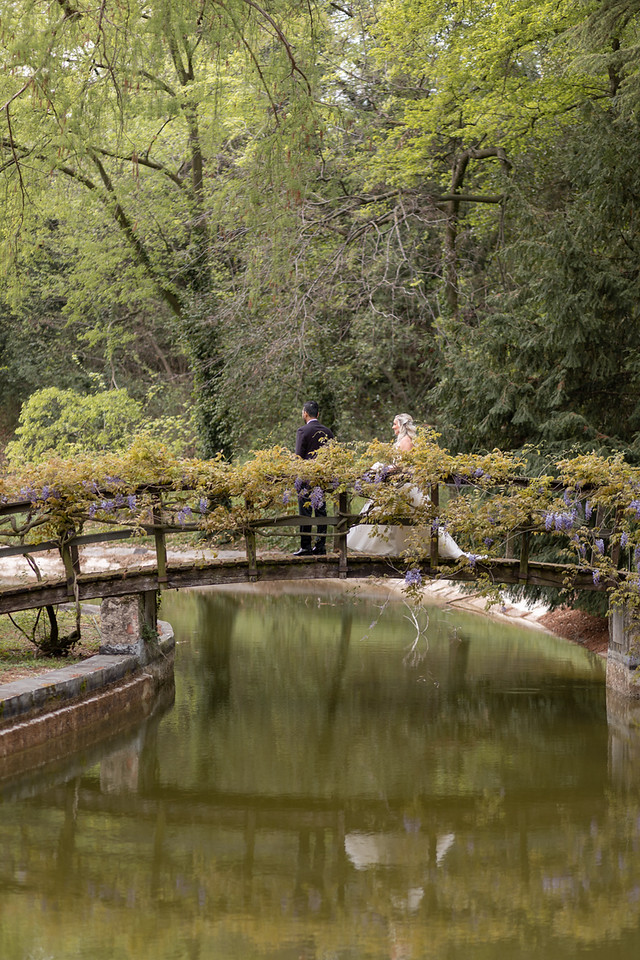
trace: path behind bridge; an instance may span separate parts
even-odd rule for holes
[[[450,580],[424,581],[424,602],[439,604],[451,604],[459,608],[501,619],[523,622],[535,626],[540,626],[539,620],[548,612],[548,605],[507,599],[504,604],[487,610],[486,598],[473,591],[466,591]],[[121,544],[109,547],[102,545],[82,547],[80,551],[83,573],[89,574],[133,568],[154,568],[156,561],[155,549],[143,545],[131,546]],[[245,559],[245,550],[229,548],[191,547],[168,546],[167,557],[169,564],[203,561]],[[24,557],[13,557],[3,561],[3,581],[7,583],[32,582],[35,576]],[[60,555],[56,550],[38,555],[38,565],[44,577],[64,577],[64,569]],[[402,596],[402,581],[387,580],[384,584],[373,584],[369,581],[361,581],[360,590],[387,594],[392,592]],[[343,583],[336,580],[314,582],[313,592],[330,592],[342,588],[353,589],[354,582]],[[286,584],[286,589],[309,593],[309,581],[299,581]],[[290,554],[275,549],[259,551],[259,557],[276,559]],[[275,589],[275,581],[252,584],[250,589],[269,591]],[[230,589],[240,589],[239,584]]]

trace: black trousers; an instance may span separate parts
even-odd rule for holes
[[[298,499],[300,515],[311,518],[314,513],[314,511],[309,501],[309,491],[301,491]],[[300,526],[301,537],[301,549],[306,550],[312,550],[311,525]],[[317,538],[316,541],[316,548],[326,548],[326,540],[325,536],[327,529],[326,525],[316,527]],[[327,517],[326,502],[323,504],[315,509],[315,516],[318,517]]]

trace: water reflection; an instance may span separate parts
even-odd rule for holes
[[[424,637],[412,651],[415,635],[402,607],[388,607],[380,619],[374,602],[327,596],[258,596],[247,593],[178,595],[165,600],[163,616],[175,624],[178,643],[175,704],[129,733],[72,758],[67,765],[5,785],[0,830],[0,947],[3,958],[58,957],[135,958],[358,958],[559,957],[635,958],[640,946],[640,800],[637,777],[640,736],[630,707],[605,700],[603,664],[552,637],[432,610]]]

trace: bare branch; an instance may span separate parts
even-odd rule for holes
[[[181,315],[181,304],[176,294],[163,283],[157,275],[154,269],[145,246],[137,235],[133,226],[119,200],[112,182],[104,166],[94,152],[92,159],[97,168],[107,194],[103,201],[111,208],[114,217],[135,253],[139,263],[143,265],[154,282],[160,294],[176,315]]]
[[[284,48],[291,65],[291,74],[298,73],[304,81],[310,95],[312,90],[308,79],[297,63],[292,48],[282,30],[273,18],[254,0],[243,0],[247,5],[255,10],[271,25]]]
[[[128,154],[122,154],[102,148],[94,147],[93,150],[103,156],[118,160],[128,161],[132,163],[144,166],[162,173],[166,176],[181,189],[185,189],[184,181],[176,174],[160,163],[149,159],[148,154],[139,155],[134,153]]]

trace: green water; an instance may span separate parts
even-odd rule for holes
[[[160,615],[174,624],[177,643],[175,701],[167,695],[146,722],[39,772],[26,770],[2,784],[0,827],[0,957],[4,960],[252,960],[258,958],[293,960],[560,958],[585,957],[637,960],[640,950],[640,736],[606,704],[603,662],[553,637],[450,611],[432,608],[420,638],[403,605],[336,595],[211,593],[167,595]]]

